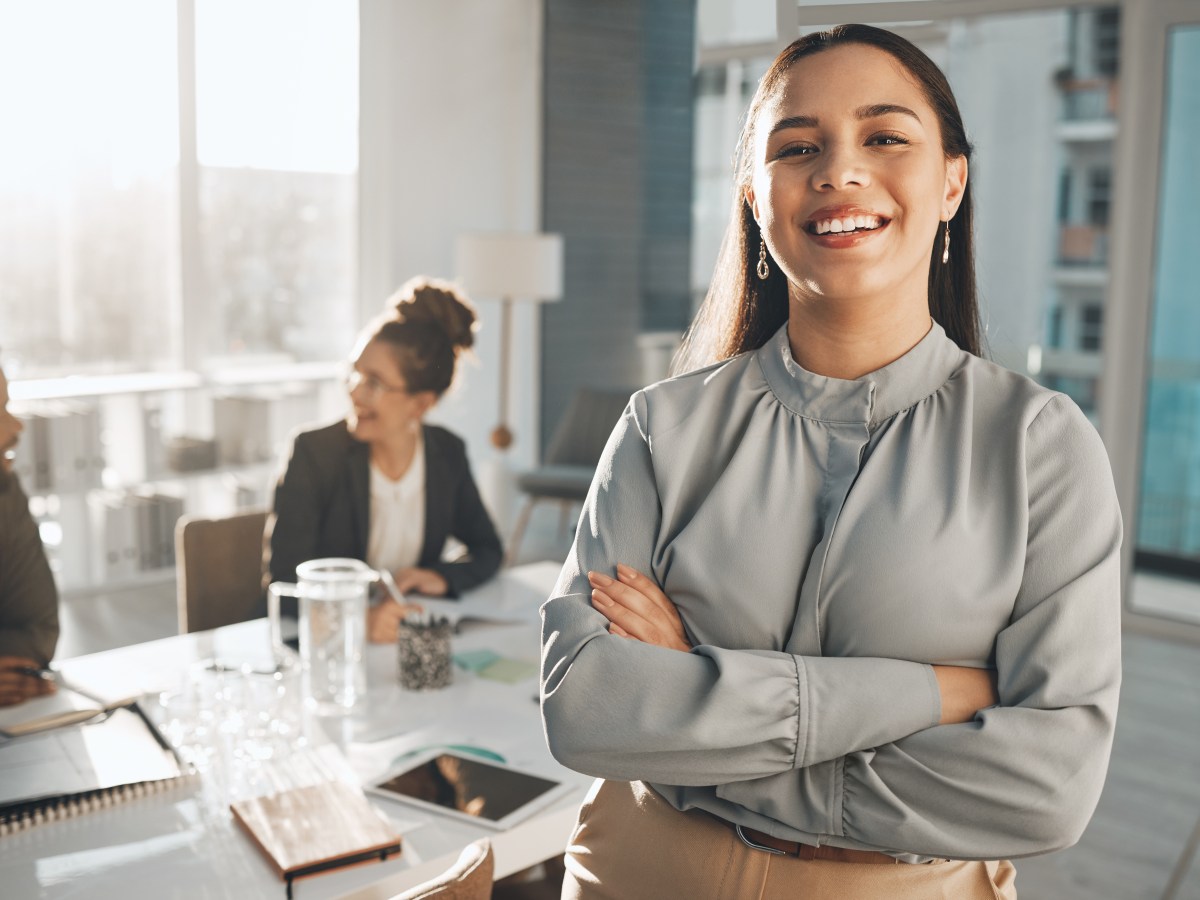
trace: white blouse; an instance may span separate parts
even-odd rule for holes
[[[410,467],[399,480],[391,480],[372,463],[370,469],[370,508],[367,563],[374,568],[393,572],[400,568],[415,566],[419,561],[423,545],[425,526],[425,462],[424,439],[419,439]]]

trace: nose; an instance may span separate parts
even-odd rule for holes
[[[353,399],[358,398],[364,398],[369,396],[366,380],[357,370],[353,370],[345,377],[345,385],[347,389],[348,396]]]
[[[818,165],[812,169],[812,187],[819,191],[834,191],[853,186],[866,187],[869,183],[869,176],[861,156],[855,148],[841,143],[831,143],[820,156]]]

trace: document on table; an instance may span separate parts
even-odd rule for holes
[[[182,775],[179,763],[171,752],[164,748],[143,718],[131,708],[120,708],[103,721],[54,729],[0,744],[0,806],[53,797],[64,797],[131,784],[168,780]]]

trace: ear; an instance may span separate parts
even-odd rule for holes
[[[744,198],[751,210],[752,216],[757,224],[759,221],[759,209],[757,204],[754,190],[752,184],[744,190]]]
[[[944,220],[948,221],[956,214],[965,192],[968,176],[968,164],[965,156],[960,156],[947,160],[943,202],[943,212]]]
[[[410,395],[416,406],[416,410],[418,417],[422,418],[437,404],[438,396],[434,391],[421,391]]]

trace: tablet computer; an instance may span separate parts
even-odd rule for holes
[[[445,749],[424,751],[405,763],[402,767],[367,785],[366,790],[376,795],[417,805],[499,829],[505,829],[530,816],[570,791],[570,785],[495,762]]]

